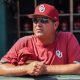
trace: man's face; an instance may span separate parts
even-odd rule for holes
[[[54,23],[56,22],[54,22],[50,19],[48,17],[42,16],[36,16],[38,17],[34,17],[33,20],[33,31],[36,36],[41,37],[47,36],[47,37],[51,35],[54,35],[54,33],[56,30],[54,27]]]

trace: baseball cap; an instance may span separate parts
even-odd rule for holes
[[[35,16],[45,16],[55,21],[58,21],[59,19],[59,13],[57,9],[52,5],[48,4],[42,4],[38,5],[35,9],[34,14],[32,14],[28,15],[29,18],[33,18]]]

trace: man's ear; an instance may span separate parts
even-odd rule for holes
[[[59,25],[59,21],[56,21],[54,24],[54,28],[56,31]]]

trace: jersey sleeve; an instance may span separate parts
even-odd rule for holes
[[[68,38],[67,47],[68,59],[68,63],[80,63],[80,49],[79,44],[75,36],[71,33],[70,33],[67,38]]]
[[[7,63],[5,62],[17,65],[20,61],[20,58],[21,54],[19,54],[19,53],[24,46],[26,45],[27,47],[27,39],[25,42],[24,39],[22,39],[22,38],[18,40],[7,53],[5,56],[4,55],[0,61],[2,63]],[[22,54],[22,56],[23,56],[23,55]]]

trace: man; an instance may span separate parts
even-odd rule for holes
[[[38,6],[37,6],[35,10],[34,14],[28,16],[33,19],[33,29],[34,35],[28,36],[26,36],[22,38],[20,38],[8,52],[1,60],[0,67],[0,75],[12,76],[16,76],[31,75],[36,76],[46,74],[80,74],[80,63],[79,65],[80,59],[80,54],[79,45],[76,39],[72,33],[68,32],[58,32],[56,31],[59,25],[59,15],[57,10],[54,6],[47,4],[42,4]]]

